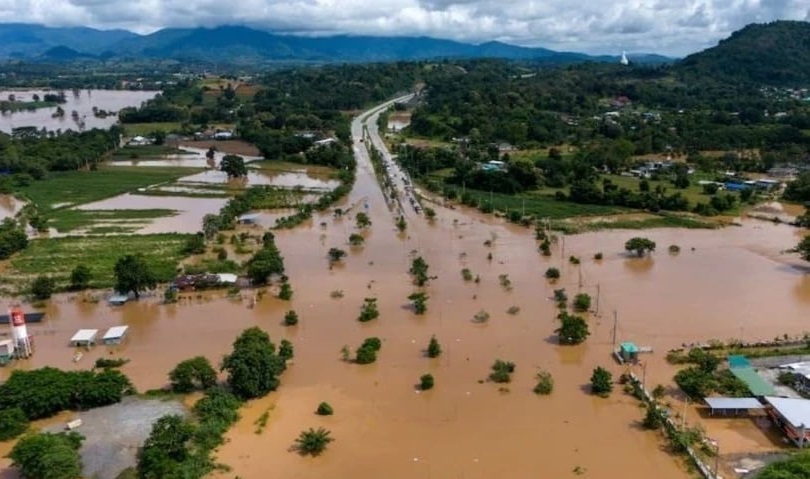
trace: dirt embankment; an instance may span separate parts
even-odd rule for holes
[[[207,149],[213,145],[218,151],[227,154],[231,154],[247,156],[261,156],[261,154],[256,146],[242,140],[188,140],[179,142],[181,147],[202,148]]]

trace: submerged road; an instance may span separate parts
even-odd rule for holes
[[[383,174],[387,175],[389,180],[396,190],[401,207],[400,213],[407,217],[412,212],[416,211],[412,205],[418,205],[410,189],[410,180],[406,180],[407,176],[393,160],[392,156],[388,150],[383,139],[380,135],[377,123],[380,115],[395,103],[410,100],[414,94],[408,94],[388,101],[365,111],[353,120],[351,130],[353,141],[353,146],[358,168],[356,188],[360,188],[363,193],[367,193],[367,197],[372,197],[372,193],[364,190],[372,183],[382,191],[383,185],[378,184],[370,156],[368,142],[380,152],[385,170]]]

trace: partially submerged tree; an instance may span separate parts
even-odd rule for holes
[[[30,288],[31,294],[35,300],[46,300],[50,298],[55,291],[56,285],[54,278],[44,275],[38,275],[32,282]]]
[[[321,402],[318,406],[316,410],[316,414],[319,415],[324,416],[333,415],[334,411],[331,405],[326,402]]]
[[[358,212],[356,215],[356,225],[358,229],[364,229],[370,227],[372,223],[369,217],[366,213],[362,212]]]
[[[515,364],[511,362],[505,361],[499,359],[491,366],[492,371],[489,376],[490,380],[497,383],[507,383],[511,381],[511,375],[515,369]]]
[[[434,384],[434,377],[430,374],[425,374],[420,377],[420,389],[424,391],[424,390],[428,390],[433,388]]]
[[[427,352],[428,357],[432,358],[436,358],[440,356],[442,352],[441,346],[435,336],[432,336],[430,340],[428,345]]]
[[[546,395],[550,394],[553,390],[554,386],[554,382],[551,374],[547,371],[541,369],[537,373],[535,377],[537,382],[533,390],[535,394],[542,395]]]
[[[590,334],[587,323],[583,318],[563,311],[557,316],[561,323],[560,327],[554,331],[558,334],[559,343],[563,345],[575,345],[584,342]]]
[[[377,305],[377,298],[366,297],[364,300],[358,319],[358,321],[362,322],[366,322],[370,321],[379,317],[379,311]]]
[[[654,252],[656,247],[656,243],[648,238],[640,237],[635,237],[628,240],[625,244],[625,250],[634,253],[637,257],[642,257],[649,252]]]
[[[360,246],[364,243],[365,239],[362,235],[355,233],[351,233],[348,239],[351,246]]]
[[[257,327],[253,327],[246,330],[234,341],[232,353],[224,358],[222,369],[228,372],[228,383],[236,396],[243,400],[261,397],[276,389],[279,384],[278,376],[283,373],[286,368],[285,361],[275,353],[275,345],[271,342],[267,333]]]
[[[172,389],[175,393],[189,393],[197,389],[204,390],[216,385],[217,379],[217,374],[208,359],[203,356],[196,356],[196,357],[182,361],[169,373],[169,377]]]
[[[339,262],[346,256],[346,252],[344,250],[337,248],[333,247],[328,251],[328,255],[330,263],[334,263]]]
[[[381,348],[381,342],[379,338],[375,337],[366,338],[356,351],[355,362],[359,364],[369,364],[376,361],[376,354]]]
[[[423,258],[420,256],[413,259],[411,268],[409,269],[409,273],[412,277],[415,284],[421,287],[425,285],[430,279],[428,275],[429,266]]]
[[[286,326],[293,326],[298,324],[299,319],[297,314],[294,310],[290,310],[285,313],[283,324]]]
[[[225,155],[220,162],[220,170],[226,173],[229,178],[239,178],[247,176],[247,169],[243,157],[236,155]]]
[[[424,314],[427,308],[426,304],[428,297],[425,292],[414,292],[408,296],[409,301],[410,300],[415,313],[415,314],[420,315]]]
[[[139,298],[142,291],[154,289],[157,284],[157,278],[142,255],[133,255],[129,254],[119,258],[115,265],[114,270],[116,281],[115,288],[118,292],[123,294],[134,293],[136,298]]]
[[[331,432],[323,428],[319,428],[316,430],[312,428],[301,432],[299,436],[295,441],[295,448],[299,454],[316,456],[325,451],[329,443],[333,442],[334,440],[331,436]]]
[[[612,374],[602,367],[598,367],[593,370],[591,378],[591,390],[593,394],[603,397],[609,396],[613,389],[613,381]]]

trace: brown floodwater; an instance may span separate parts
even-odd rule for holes
[[[115,210],[138,209],[170,209],[178,211],[176,215],[143,220],[147,225],[137,230],[136,234],[169,233],[175,232],[184,233],[195,233],[200,231],[203,215],[217,213],[227,202],[227,198],[208,198],[136,195],[127,193],[118,196],[78,206],[77,209],[84,210]]]
[[[353,217],[336,218],[323,213],[299,228],[275,232],[295,294],[289,303],[268,294],[251,308],[251,292],[241,299],[226,299],[223,294],[186,296],[178,304],[166,306],[153,297],[118,308],[61,295],[49,304],[45,322],[28,326],[35,335],[36,353],[32,359],[14,364],[15,369],[53,365],[69,369],[90,367],[96,358],[116,354],[133,360],[123,368],[140,390],[165,386],[167,373],[177,362],[200,353],[218,363],[240,331],[251,326],[262,326],[276,342],[287,337],[295,344],[296,359],[283,377],[279,391],[247,405],[217,456],[233,469],[222,477],[264,478],[268,475],[287,478],[492,478],[506,473],[511,477],[568,477],[582,470],[587,477],[680,479],[688,476],[680,462],[663,451],[660,438],[639,428],[642,415],[637,402],[617,389],[609,400],[590,396],[587,385],[594,366],[605,366],[617,376],[625,370],[611,359],[615,310],[617,341],[632,341],[655,350],[645,358],[648,384],[670,383],[674,369],[663,360],[667,349],[713,338],[767,339],[783,333],[800,334],[807,329],[805,317],[810,301],[810,282],[799,259],[783,252],[801,240],[801,229],[744,219],[741,226],[715,230],[672,229],[598,232],[560,238],[550,259],[539,255],[533,231],[463,208],[435,207],[439,216],[433,224],[420,216],[409,216],[407,232],[399,233],[366,161],[360,161],[356,188],[338,207],[367,204],[372,223],[362,247],[349,247],[347,237],[356,230]],[[598,298],[599,314],[589,315],[592,336],[582,346],[564,347],[557,345],[553,289],[564,287],[571,295],[582,290]],[[96,346],[76,363],[68,339],[80,328],[106,328],[121,324],[130,325],[129,336],[121,347]],[[407,273],[414,252],[424,257],[436,277],[427,287],[428,313],[416,317],[408,307],[406,297],[415,290]],[[324,426],[336,439],[320,458],[303,458],[288,450],[301,429]],[[357,347],[368,336],[378,336],[384,341],[376,364],[361,366],[341,361],[341,346]],[[628,258],[623,251],[624,241],[639,234],[657,242],[658,250],[650,259]],[[517,366],[512,382],[503,388],[484,381],[495,359],[512,360]],[[555,392],[544,398],[531,393],[538,367],[553,373]],[[381,318],[365,324],[356,320],[364,297],[377,297]],[[439,359],[427,359],[423,351],[434,333],[445,351]],[[327,250],[338,246],[349,253],[341,265],[329,268]],[[415,385],[424,373],[434,374],[437,384],[432,391],[418,392]],[[757,442],[748,429],[745,435],[725,433],[723,444]],[[297,310],[301,323],[291,328],[280,325],[287,309]],[[334,406],[335,416],[321,418],[313,413],[321,400]],[[552,265],[564,273],[558,284],[550,284],[542,275]],[[256,435],[254,421],[267,410],[270,418],[263,432]],[[462,267],[481,277],[478,284],[461,280]],[[482,309],[491,315],[487,323],[475,324],[472,317]],[[507,274],[513,287],[508,291],[498,283],[498,275]],[[678,256],[666,252],[671,243],[682,247]],[[571,254],[583,259],[579,267],[567,263]],[[521,308],[517,315],[506,314],[510,305]],[[330,291],[343,291],[341,299],[330,298]],[[602,261],[591,260],[597,251],[605,254]],[[6,377],[12,368],[0,369],[0,378]]]
[[[47,108],[42,108],[32,111],[6,112],[0,116],[0,131],[10,133],[13,128],[31,126],[35,126],[39,129],[44,128],[50,131],[63,130],[79,130],[78,124],[72,117],[72,112],[76,111],[80,119],[84,120],[86,129],[99,128],[107,129],[118,121],[118,115],[111,115],[104,118],[96,118],[93,113],[93,107],[110,112],[117,112],[122,108],[139,106],[144,102],[155,97],[158,92],[154,91],[94,90],[80,90],[76,96],[71,90],[65,90],[66,103],[60,105],[66,114],[60,118],[52,118],[57,107]],[[0,92],[0,97],[5,98],[10,94],[15,95],[17,101],[33,101],[33,95],[37,94],[41,97],[46,93],[56,93],[56,91],[30,90],[13,90]]]

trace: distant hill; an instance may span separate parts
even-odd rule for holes
[[[129,38],[137,37],[137,34],[123,30],[98,30],[90,28],[81,27],[61,28],[47,27],[40,25],[15,23],[11,24],[0,24],[0,58],[33,58],[41,55],[52,48],[63,46],[79,52],[94,54],[101,53],[104,45],[112,45]]]
[[[250,64],[275,61],[325,62],[364,62],[410,60],[441,58],[476,58],[483,57],[565,63],[588,61],[618,62],[619,57],[604,56],[596,57],[580,53],[559,52],[542,48],[528,48],[497,42],[490,42],[477,45],[426,37],[375,37],[346,35],[314,38],[276,34],[240,26],[224,26],[213,28],[167,28],[145,36],[119,30],[103,31],[86,28],[68,29],[19,24],[0,25],[0,58],[52,60],[54,47],[66,47],[76,53],[57,51],[57,57],[63,60],[72,55],[77,59],[86,58],[86,54],[105,60],[120,58],[151,58]],[[660,63],[672,60],[662,56],[643,54],[629,57],[638,63]]]
[[[677,64],[676,71],[688,76],[709,77],[726,82],[792,86],[810,85],[810,23],[798,21],[778,21],[765,24],[751,24],[736,32],[716,46],[687,57]]]

